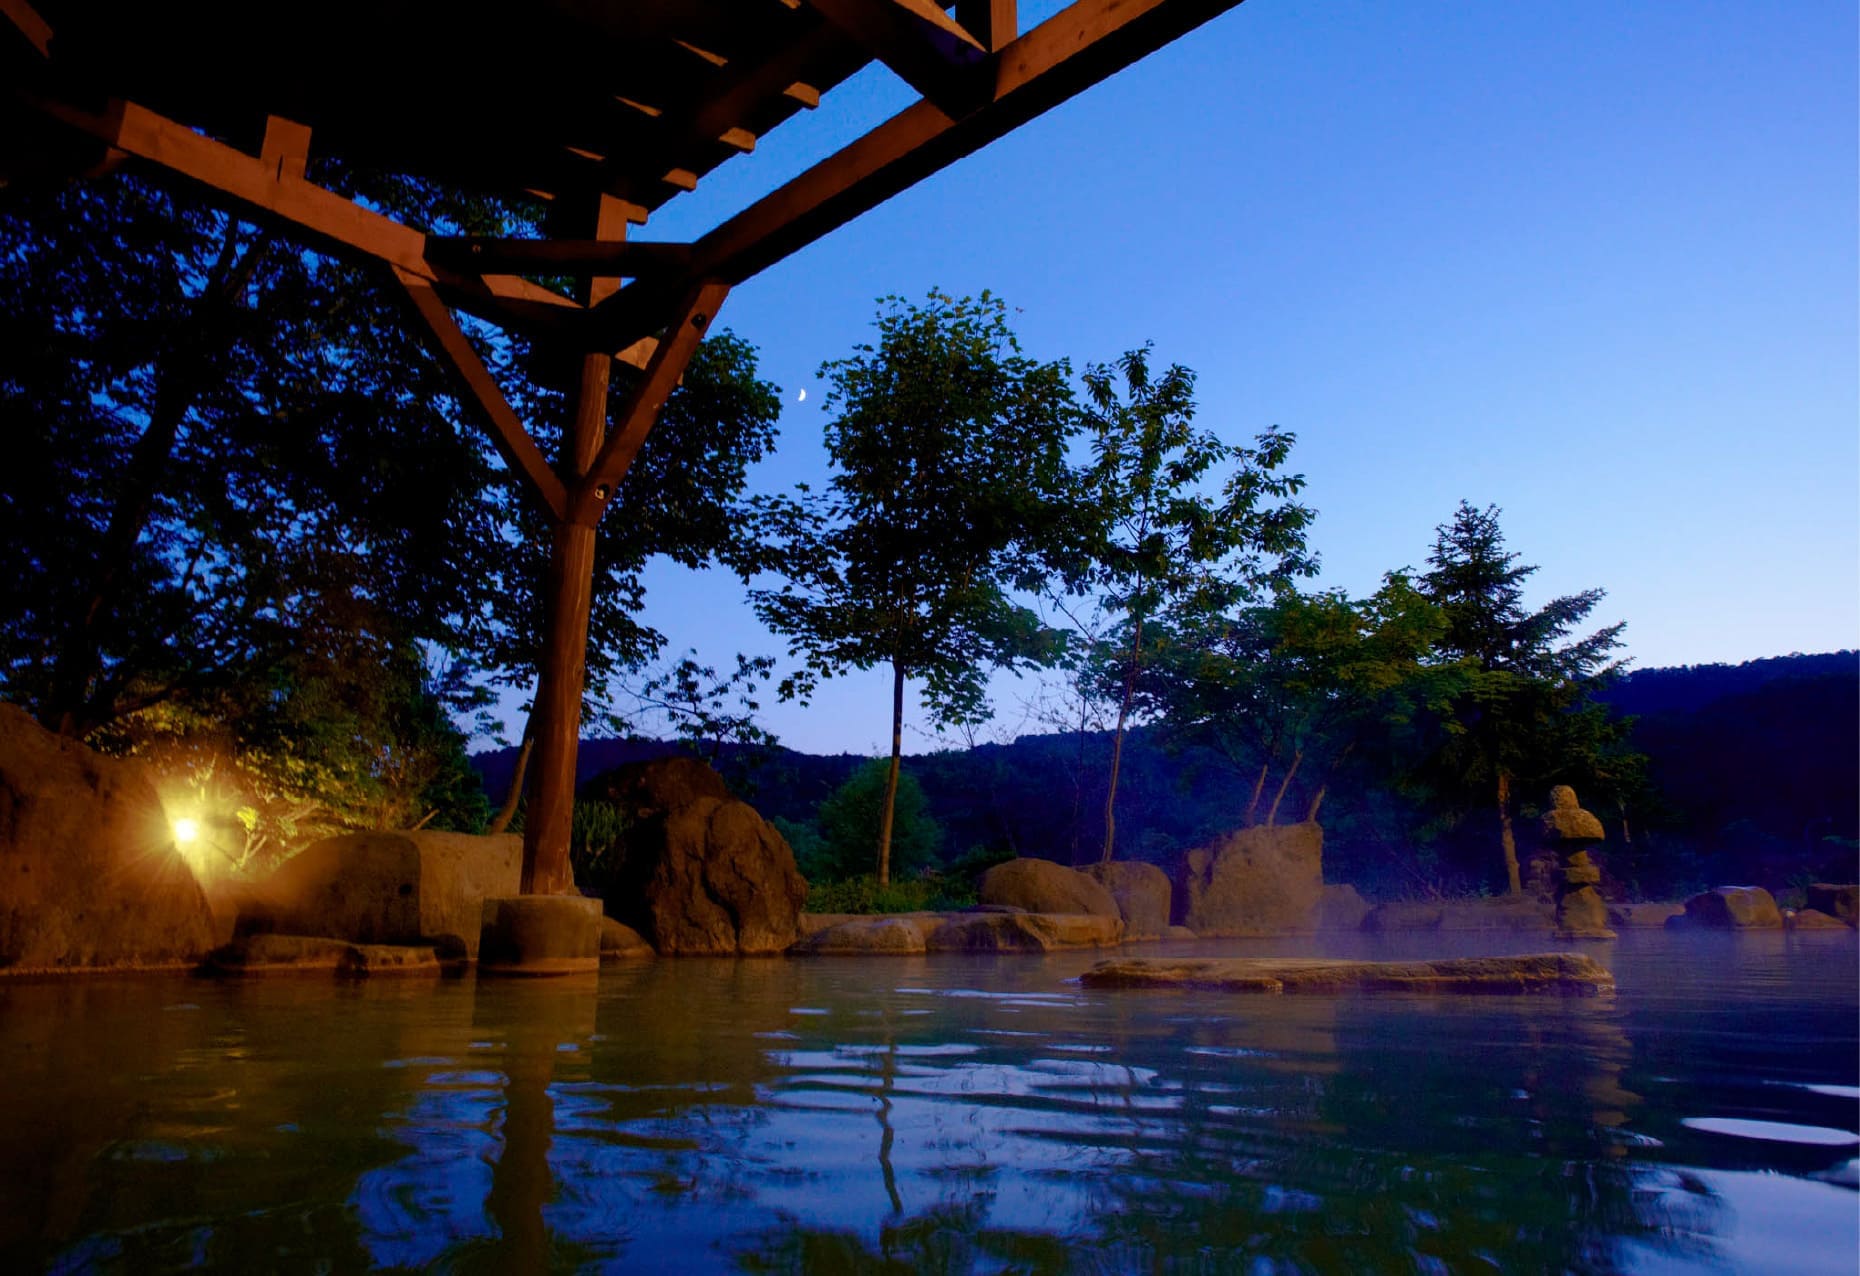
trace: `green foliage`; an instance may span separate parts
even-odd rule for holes
[[[784,585],[751,591],[757,615],[788,640],[805,668],[782,685],[783,695],[804,697],[817,679],[887,664],[894,674],[893,733],[896,756],[905,683],[921,682],[925,709],[937,724],[971,723],[988,717],[985,689],[989,671],[1050,663],[1059,652],[1059,640],[1010,591],[1037,584],[1068,509],[1065,448],[1076,419],[1065,363],[1038,364],[1021,354],[998,298],[955,299],[934,290],[921,308],[890,297],[877,319],[878,341],[821,368],[830,383],[826,440],[834,472],[827,493],[766,499],[760,506],[761,531],[786,570]],[[874,840],[879,881],[889,880],[889,843],[882,835]]]
[[[720,562],[745,578],[771,563],[742,498],[748,467],[768,454],[774,445],[780,391],[757,375],[755,348],[726,330],[717,330],[699,347],[613,498],[596,543],[587,650],[584,717],[620,734],[630,725],[616,710],[622,676],[646,668],[663,654],[664,636],[642,621],[647,563],[659,556],[692,568]],[[496,568],[497,610],[475,651],[493,683],[528,688],[533,682],[543,645],[543,589],[550,539],[541,515],[511,493],[503,510],[508,521]],[[508,350],[503,376],[546,453],[556,447],[572,404],[557,382],[544,381],[534,353],[518,343]],[[690,721],[682,712],[681,661],[640,689],[648,699],[661,692],[672,702],[674,721]],[[610,406],[619,407],[634,371],[616,364]],[[695,681],[715,677],[688,655]]]
[[[576,883],[604,898],[613,881],[617,878],[625,858],[625,836],[628,822],[623,812],[613,804],[594,800],[579,800],[574,805],[570,837],[570,861]]]
[[[229,688],[209,702],[169,700],[99,730],[98,745],[144,758],[158,775],[170,806],[199,820],[212,861],[219,869],[256,874],[319,838],[346,831],[418,827],[481,832],[489,815],[489,802],[465,752],[466,740],[445,706],[459,694],[447,685],[451,670],[429,668],[416,650],[379,650],[349,634],[332,630],[328,645],[305,648],[268,684]]]
[[[174,756],[181,786],[225,786],[273,849],[325,828],[432,818],[437,826],[480,827],[451,715],[472,714],[486,731],[484,682],[529,686],[540,650],[545,529],[478,430],[463,426],[451,374],[420,345],[392,297],[369,275],[140,178],[120,177],[41,190],[8,190],[0,215],[0,429],[10,453],[0,472],[0,535],[14,552],[0,585],[0,691],[51,726],[107,748]],[[763,560],[737,504],[747,467],[769,450],[780,403],[746,343],[722,331],[703,344],[615,497],[614,533],[598,538],[586,687],[590,701],[610,702],[614,678],[655,658],[664,640],[637,620],[650,556],[754,570]],[[321,163],[313,177],[436,234],[524,235],[540,228],[540,207],[467,196],[412,179],[369,177]],[[515,405],[551,448],[567,412],[562,371],[522,343],[467,324]],[[419,658],[448,670],[415,697],[398,663]],[[614,404],[623,403],[630,370],[617,369]]]
[[[1281,473],[1295,439],[1277,429],[1259,435],[1253,447],[1226,444],[1213,432],[1195,428],[1194,373],[1178,364],[1153,378],[1147,346],[1124,354],[1115,367],[1093,366],[1085,373],[1092,460],[1083,477],[1084,554],[1077,566],[1076,586],[1093,593],[1115,630],[1092,646],[1084,685],[1087,695],[1117,705],[1101,858],[1110,860],[1115,845],[1115,805],[1123,738],[1145,670],[1155,659],[1164,638],[1158,623],[1171,616],[1180,624],[1223,613],[1261,589],[1316,570],[1305,548],[1305,530],[1315,514],[1294,499],[1304,486],[1303,476]],[[1218,481],[1218,497],[1207,489]]]
[[[827,881],[855,877],[873,862],[884,817],[889,764],[885,759],[874,759],[864,764],[819,806],[816,821],[822,846],[816,868]],[[900,875],[916,873],[936,863],[942,833],[930,814],[921,786],[910,770],[901,770],[892,807],[892,863]]]
[[[732,745],[755,752],[770,749],[777,738],[758,724],[756,714],[760,711],[759,688],[772,675],[774,658],[737,655],[735,669],[723,675],[714,667],[698,664],[694,650],[648,678],[634,694],[642,711],[658,714],[693,753],[715,767],[724,748]]]
[[[973,886],[944,876],[934,875],[898,879],[882,887],[873,874],[865,874],[850,879],[811,884],[806,907],[813,913],[881,914],[926,911],[951,911],[969,906],[977,902]]]
[[[1389,573],[1375,596],[1353,601],[1341,590],[1304,594],[1284,589],[1269,606],[1251,608],[1175,636],[1166,647],[1148,691],[1169,723],[1184,739],[1210,748],[1246,777],[1251,784],[1244,823],[1276,823],[1284,797],[1301,771],[1309,797],[1301,818],[1315,818],[1332,777],[1348,758],[1375,758],[1384,765],[1413,746],[1414,733],[1446,709],[1467,680],[1462,666],[1430,658],[1445,629],[1444,615],[1400,573]],[[1276,771],[1279,784],[1267,788]]]
[[[1557,598],[1534,612],[1522,604],[1523,584],[1538,568],[1517,564],[1518,555],[1505,550],[1497,506],[1480,510],[1462,500],[1451,522],[1440,526],[1421,587],[1447,618],[1438,649],[1441,658],[1459,662],[1466,671],[1466,686],[1454,699],[1443,740],[1427,772],[1440,800],[1467,805],[1482,793],[1497,811],[1500,841],[1512,893],[1520,888],[1511,823],[1515,783],[1542,789],[1556,783],[1625,775],[1640,768],[1625,743],[1625,724],[1613,721],[1593,696],[1620,667],[1611,654],[1621,646],[1619,623],[1578,638],[1569,638],[1605,596],[1599,588]]]
[[[597,799],[578,798],[574,805],[570,834],[570,861],[576,885],[603,897],[623,868],[626,852],[626,832],[630,826],[623,810],[615,804]],[[525,826],[526,805],[520,803],[506,832],[521,836]]]
[[[795,857],[798,871],[809,883],[824,882],[834,874],[834,866],[825,841],[813,820],[797,820],[781,815],[774,815],[769,822],[787,842]]]

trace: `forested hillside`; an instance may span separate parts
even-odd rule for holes
[[[1632,742],[1649,756],[1650,795],[1645,808],[1611,812],[1604,859],[1614,880],[1645,895],[1670,894],[1711,882],[1752,881],[1781,887],[1802,876],[1855,878],[1856,815],[1860,812],[1860,656],[1846,652],[1773,658],[1742,665],[1647,669],[1625,675],[1604,697],[1619,711],[1636,716]],[[1111,744],[1108,733],[1022,736],[1013,742],[909,757],[905,765],[924,790],[946,862],[977,848],[1082,863],[1098,855]],[[1476,854],[1462,853],[1453,830],[1434,826],[1419,803],[1400,793],[1354,789],[1345,782],[1325,805],[1327,875],[1382,896],[1489,887]],[[1117,799],[1120,854],[1168,865],[1181,850],[1241,823],[1250,778],[1207,749],[1169,749],[1153,731],[1137,730],[1126,743]],[[865,759],[719,746],[713,761],[766,815],[804,825]],[[674,752],[678,743],[636,739],[589,741],[580,754],[583,780],[628,761]],[[499,750],[473,759],[494,800],[502,800],[515,751]]]

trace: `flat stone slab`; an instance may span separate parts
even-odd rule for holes
[[[1364,961],[1302,958],[1222,959],[1176,961],[1161,959],[1103,961],[1079,978],[1084,986],[1094,988],[1182,988],[1230,992],[1285,993],[1399,992],[1598,994],[1615,990],[1613,973],[1592,958],[1575,953],[1548,953],[1520,956],[1398,961]]]
[[[323,973],[343,977],[365,977],[379,975],[438,975],[444,967],[434,946],[356,944],[326,937],[262,934],[239,938],[208,955],[204,969],[212,974],[242,976],[300,973]]]

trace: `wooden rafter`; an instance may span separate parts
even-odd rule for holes
[[[1076,0],[1070,7],[1005,46],[995,57],[993,93],[987,106],[955,122],[929,101],[916,103],[695,241],[690,271],[684,279],[638,280],[595,309],[592,317],[598,340],[615,346],[648,334],[661,323],[670,304],[699,278],[739,283],[811,243],[906,188],[990,142],[1236,4],[1240,0]]]
[[[618,414],[616,427],[604,442],[570,500],[567,521],[592,527],[600,517],[643,443],[665,401],[680,378],[729,291],[728,285],[709,281],[692,289],[674,310],[674,316],[642,374],[631,389]]]
[[[430,279],[397,267],[393,270],[433,350],[454,371],[468,407],[480,418],[509,469],[520,478],[525,489],[554,521],[562,522],[568,507],[568,492],[510,406]]]
[[[688,244],[644,243],[595,239],[532,239],[493,237],[427,237],[426,260],[438,267],[461,273],[527,273],[546,274],[587,272],[631,278],[679,272],[690,266],[691,250]]]
[[[819,62],[844,47],[845,37],[829,25],[819,24],[763,57],[723,65],[694,108],[679,113],[659,112],[647,142],[606,164],[606,189],[624,198],[653,199],[656,192],[642,188],[644,183],[658,184],[696,148],[721,140],[733,132],[748,135],[743,125],[767,99],[783,96],[795,97],[795,89],[803,90],[802,104],[817,107],[820,95],[803,83]]]
[[[229,31],[215,29],[217,8],[57,0],[57,39],[28,0],[0,0],[0,122],[0,149],[8,174],[68,176],[122,156],[167,171],[239,214],[286,226],[311,246],[391,273],[421,334],[457,378],[462,399],[551,524],[533,792],[521,880],[526,892],[573,889],[567,856],[597,524],[731,287],[1240,1],[1236,0],[1080,0],[1022,36],[1014,0],[944,0],[680,0],[659,4],[513,6],[502,23],[431,25],[421,6],[257,6]],[[923,99],[687,245],[625,244],[626,230],[804,106],[810,108],[875,56],[921,92]],[[301,114],[345,161],[512,197],[524,192],[549,202],[544,241],[427,236],[305,179],[310,131],[274,113]],[[554,355],[579,354],[579,375],[556,466],[544,458],[453,316],[455,308],[516,328]],[[643,368],[610,418],[607,392],[614,358]],[[182,119],[232,138],[268,118],[258,155],[196,133]],[[575,276],[572,300],[526,277]],[[242,49],[232,62],[218,48],[222,35]]]
[[[986,90],[987,52],[978,40],[931,0],[808,0],[809,4],[852,37],[952,119],[962,117],[982,104]]]
[[[49,57],[53,30],[50,25],[27,0],[0,0],[0,14],[42,58]]]
[[[279,222],[305,237],[314,246],[350,260],[384,264],[426,280],[443,293],[445,301],[479,317],[533,331],[559,330],[582,309],[575,302],[540,286],[512,276],[488,280],[437,269],[426,260],[426,235],[305,179],[285,154],[308,137],[289,128],[276,128],[276,152],[254,157],[131,102],[118,102],[102,113],[87,113],[56,103],[41,104],[45,112],[131,158],[147,162],[199,186],[257,219]]]

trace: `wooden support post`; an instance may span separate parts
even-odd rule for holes
[[[590,611],[598,508],[590,518],[574,517],[572,502],[554,522],[544,592],[545,616],[544,644],[535,705],[533,779],[525,821],[524,848],[520,890],[524,894],[564,894],[574,889],[569,854]],[[613,358],[595,351],[582,357],[572,417],[563,442],[562,468],[572,490],[578,490],[602,449]],[[593,239],[623,241],[626,233],[625,204],[602,196],[593,210]],[[604,299],[618,288],[617,278],[590,276],[582,288],[584,305]]]
[[[562,520],[552,530],[550,559],[544,584],[545,614],[544,648],[535,708],[534,780],[526,813],[521,888],[522,894],[562,894],[573,889],[569,852],[596,536],[593,523]],[[612,359],[595,352],[583,357],[574,413],[564,444],[567,460],[578,478],[591,465],[602,440]]]

